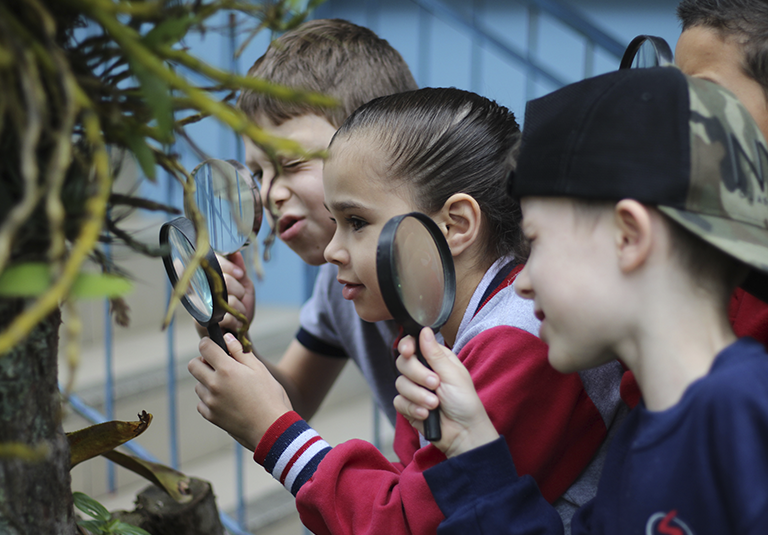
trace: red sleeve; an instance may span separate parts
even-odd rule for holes
[[[729,306],[729,319],[736,335],[739,337],[749,336],[757,340],[768,348],[768,304],[739,288],[733,292]]]
[[[496,429],[505,437],[519,474],[531,474],[537,482],[544,497],[551,503],[566,491],[593,458],[608,433],[606,427],[596,407],[585,391],[578,374],[561,374],[551,367],[547,358],[547,346],[538,338],[525,331],[509,326],[496,326],[477,335],[460,352],[459,357],[470,372],[479,395]]]

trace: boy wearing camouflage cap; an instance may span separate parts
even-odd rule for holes
[[[516,174],[510,178],[510,193],[521,200],[524,230],[531,242],[531,256],[515,282],[517,293],[534,301],[550,363],[561,372],[582,371],[618,357],[635,373],[644,401],[631,412],[612,440],[595,499],[573,515],[572,534],[768,534],[768,356],[762,346],[750,338],[737,339],[728,323],[727,305],[730,292],[749,277],[755,288],[764,288],[768,269],[768,200],[765,187],[768,152],[764,138],[747,111],[730,92],[711,82],[686,76],[674,67],[618,71],[580,82],[528,103],[521,152]],[[421,349],[434,371],[427,370],[413,356],[413,339],[400,343],[397,409],[417,427],[439,400],[443,438],[437,444],[450,459],[424,473],[445,519],[438,533],[562,533],[562,521],[542,499],[531,478],[517,476],[511,457],[491,425],[460,362],[425,329],[420,335]]]

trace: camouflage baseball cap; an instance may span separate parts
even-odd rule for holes
[[[754,268],[746,289],[768,300],[768,198],[764,185],[768,168],[768,149],[762,134],[748,112],[731,92],[714,83],[687,76],[674,66],[644,69],[620,70],[576,83],[528,103],[520,155],[516,172],[510,178],[508,189],[513,197],[536,196],[560,196],[599,200],[616,200],[631,198],[656,207],[663,213],[712,245]]]

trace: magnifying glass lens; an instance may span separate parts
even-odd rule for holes
[[[261,223],[262,211],[260,200],[254,193],[254,186],[244,166],[238,162],[210,159],[199,165],[193,173],[196,187],[195,200],[206,222],[211,247],[221,254],[229,254],[237,251],[246,243],[252,231],[257,233]]]
[[[436,324],[442,309],[445,286],[443,267],[439,251],[433,237],[422,223],[417,218],[407,217],[399,225],[394,238],[395,276],[398,293],[409,315],[420,325],[429,326]]]
[[[213,301],[211,289],[202,267],[198,267],[194,273],[185,296],[188,303],[196,312],[201,321],[206,321],[213,316]],[[194,249],[184,234],[175,227],[169,227],[168,237],[171,253],[171,258],[177,281],[194,254]]]

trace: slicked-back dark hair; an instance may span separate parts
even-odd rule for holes
[[[722,37],[735,38],[743,50],[744,60],[742,67],[745,73],[760,84],[768,100],[768,3],[764,0],[682,0],[677,6],[677,16],[681,20],[683,31],[698,26],[710,28],[719,32]]]
[[[324,118],[337,129],[356,108],[375,97],[416,89],[417,85],[407,65],[399,53],[371,30],[340,19],[319,19],[307,22],[273,41],[264,55],[255,62],[247,74],[279,84],[326,94],[336,98],[340,105],[333,108],[318,108],[303,104],[288,103],[253,91],[244,91],[238,99],[238,107],[252,118],[263,116],[277,126],[294,117],[313,114]]]
[[[406,182],[420,211],[431,214],[440,210],[451,195],[465,192],[477,201],[488,226],[486,255],[489,260],[513,253],[520,262],[527,258],[527,248],[520,229],[521,213],[518,205],[506,195],[506,179],[516,163],[512,155],[521,134],[514,114],[506,108],[474,93],[452,88],[427,88],[374,99],[356,110],[336,133],[330,145],[350,137],[363,136],[371,144],[387,180]]]

